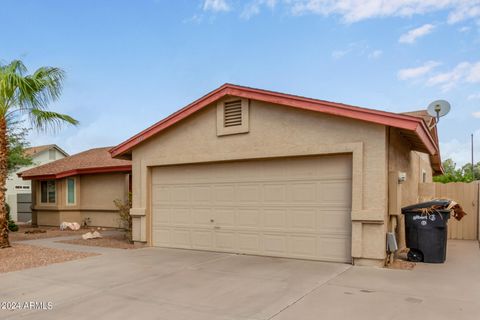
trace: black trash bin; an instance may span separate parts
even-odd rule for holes
[[[432,263],[443,263],[446,259],[447,233],[447,223],[450,216],[450,210],[446,209],[451,201],[449,200],[440,199],[408,206],[401,209],[405,217],[406,245],[410,250],[408,256],[409,261]]]

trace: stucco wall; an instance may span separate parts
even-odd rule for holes
[[[154,137],[137,146],[133,151],[133,208],[131,212],[134,218],[134,236],[137,241],[150,241],[149,207],[150,177],[150,168],[159,165],[278,157],[285,156],[344,153],[353,153],[352,228],[352,254],[358,264],[377,264],[385,258],[385,239],[387,212],[387,151],[386,130],[384,126],[287,107],[259,102],[251,100],[250,105],[250,133],[217,137],[216,128],[216,110],[215,105],[208,106]]]
[[[118,210],[113,203],[114,199],[126,200],[128,195],[128,179],[126,173],[107,173],[105,174],[98,174],[75,176],[76,182],[76,202],[72,205],[67,205],[66,188],[66,179],[60,179],[56,180],[56,204],[43,204],[39,203],[40,199],[39,192],[38,181],[34,181],[36,194],[34,209],[37,215],[37,225],[58,225],[63,221],[83,223],[86,218],[90,218],[90,226],[116,227],[120,227]]]
[[[391,187],[399,187],[401,197],[399,203],[399,207],[402,207],[423,201],[419,197],[419,184],[423,182],[432,182],[432,170],[429,157],[427,154],[411,150],[408,142],[399,134],[398,130],[391,127],[389,135],[389,172],[397,173],[402,172],[406,172],[406,181]],[[405,247],[404,217],[400,212],[393,212],[398,218],[396,232],[398,243],[400,248]],[[425,172],[425,181],[423,181],[423,172]],[[389,228],[393,227],[390,220]]]

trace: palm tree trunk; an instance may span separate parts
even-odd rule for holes
[[[3,116],[0,119],[0,249],[3,248],[10,247],[8,236],[8,227],[7,214],[5,205],[6,201],[6,181],[8,173],[7,164],[8,151],[7,138],[7,127],[6,120]]]

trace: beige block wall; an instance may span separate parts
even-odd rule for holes
[[[432,182],[432,170],[429,156],[427,154],[411,150],[408,142],[399,134],[398,130],[391,128],[389,134],[389,172],[393,174],[392,177],[398,177],[398,172],[405,172],[407,177],[405,182],[399,183],[390,180],[390,188],[398,188],[399,201],[396,209],[391,210],[390,214],[399,219],[395,222],[390,219],[389,224],[390,231],[397,223],[396,234],[398,243],[400,248],[405,248],[404,218],[399,209],[403,207],[423,201],[419,196],[419,184],[423,182]],[[423,181],[423,173],[425,173],[425,181]]]
[[[56,180],[56,204],[43,204],[39,203],[40,199],[38,181],[34,181],[35,189],[35,201],[34,212],[35,210],[38,225],[58,226],[62,221],[83,223],[84,219],[90,218],[90,226],[96,226],[119,228],[120,224],[118,211],[113,202],[115,199],[126,200],[128,195],[128,176],[124,173],[107,173],[103,174],[96,174],[75,176],[76,182],[76,200],[75,204],[67,205],[66,184],[66,179],[60,179]]]
[[[380,264],[385,257],[385,239],[387,212],[387,151],[386,130],[385,126],[276,105],[251,100],[250,105],[250,133],[217,137],[216,126],[216,107],[212,105],[194,114],[156,136],[137,146],[133,151],[133,206],[131,213],[134,218],[134,228],[133,233],[136,240],[150,242],[150,167],[163,165],[277,157],[286,156],[349,153],[353,154],[352,226],[352,254],[358,264]]]

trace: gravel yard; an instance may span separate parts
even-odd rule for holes
[[[19,226],[19,230],[16,232],[9,232],[9,238],[11,243],[19,241],[40,239],[58,237],[70,236],[77,235],[81,235],[89,231],[89,229],[82,229],[74,231],[72,230],[60,230],[59,227],[39,227],[23,226]],[[37,232],[35,233],[24,233],[26,232]],[[47,231],[45,232],[39,232],[41,231]]]
[[[91,246],[95,246],[112,248],[125,249],[134,249],[144,247],[144,245],[140,244],[135,244],[129,243],[123,234],[112,236],[106,236],[101,238],[84,240],[85,239],[77,239],[57,241],[57,242],[71,244]]]
[[[74,260],[96,255],[95,253],[90,253],[69,251],[58,249],[48,248],[39,246],[29,245],[18,243],[13,243],[11,248],[0,249],[0,273],[10,272],[25,269],[49,265],[50,264],[59,263],[67,261]]]

